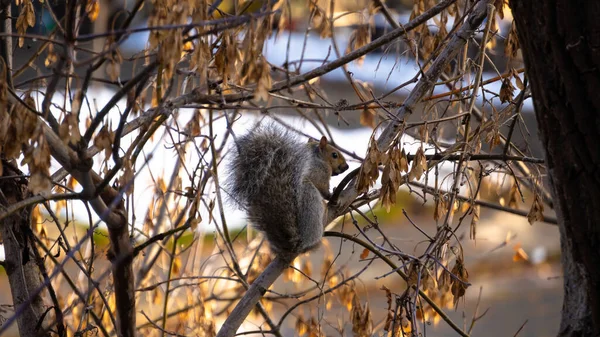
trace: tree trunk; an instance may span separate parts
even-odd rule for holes
[[[600,6],[597,1],[576,0],[532,1],[510,0],[530,83],[541,137],[545,149],[547,165],[560,227],[565,292],[559,336],[600,336],[600,330]]]
[[[47,308],[42,298],[42,292],[33,297],[29,295],[38,290],[42,285],[42,276],[36,263],[32,245],[28,240],[26,231],[30,229],[30,223],[31,207],[27,207],[6,218],[0,222],[0,230],[6,257],[4,264],[8,277],[13,302],[14,310],[18,310],[21,308],[22,312],[18,313],[17,322],[20,336],[40,336],[40,331],[47,327],[43,323],[44,317],[49,317],[46,313]],[[0,206],[3,208],[24,199],[26,195],[26,182],[24,178],[6,178],[0,180]],[[3,172],[2,177],[22,175],[20,171],[14,169],[7,163],[3,161]],[[22,308],[22,304],[28,301],[30,303]],[[41,336],[49,336],[49,334],[41,334]]]

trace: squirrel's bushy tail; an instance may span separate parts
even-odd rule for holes
[[[271,125],[259,127],[238,139],[230,161],[228,182],[229,192],[232,199],[247,211],[249,219],[256,228],[264,233],[272,249],[277,253],[295,251],[301,240],[297,229],[298,217],[298,189],[301,184],[304,169],[311,161],[310,153],[302,142],[286,131]]]

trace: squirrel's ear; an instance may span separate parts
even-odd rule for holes
[[[320,149],[324,149],[327,145],[328,144],[327,139],[325,136],[322,136],[319,142],[319,147]]]

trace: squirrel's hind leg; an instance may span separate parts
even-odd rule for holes
[[[299,238],[298,253],[303,253],[316,248],[320,245],[324,230],[323,225],[323,221],[325,214],[325,202],[319,191],[310,181],[307,180],[302,183],[298,201],[298,230]]]

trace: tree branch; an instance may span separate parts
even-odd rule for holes
[[[353,236],[344,233],[338,232],[326,231],[324,234],[325,237],[337,237],[357,243],[376,255],[381,259],[405,281],[409,282],[409,277],[386,256],[370,244]],[[439,314],[441,318],[449,324],[451,328],[464,337],[468,337],[470,335],[465,332],[455,323],[445,313],[429,296],[419,289],[418,293],[431,307],[435,312]]]
[[[15,308],[20,308],[21,312],[16,318],[20,336],[37,336],[45,327],[46,320],[44,314],[46,306],[41,293],[38,289],[43,287],[41,282],[42,276],[38,267],[35,262],[34,248],[30,245],[25,231],[30,229],[30,217],[32,208],[28,207],[20,212],[12,214],[8,217],[0,221],[0,235],[3,240],[6,258],[4,264],[10,286],[10,290]],[[26,193],[26,185],[16,179],[1,179],[0,184],[0,205],[4,207],[22,200]],[[10,165],[2,163],[4,167],[2,174],[6,176],[23,174],[13,170]],[[51,334],[43,333],[40,335],[49,337]]]
[[[233,337],[242,323],[264,294],[289,265],[295,257],[288,258],[284,258],[277,256],[265,269],[255,281],[251,285],[240,301],[228,317],[219,331],[216,337]]]
[[[419,80],[401,107],[395,112],[393,121],[389,121],[387,126],[377,140],[378,149],[387,149],[392,142],[401,130],[404,118],[413,111],[416,106],[426,94],[432,90],[435,83],[447,65],[458,53],[464,46],[467,41],[472,38],[476,30],[481,24],[486,17],[489,0],[483,1],[483,0],[476,4],[473,10],[461,28],[455,32],[446,47],[435,60],[431,66]],[[347,207],[360,195],[356,189],[356,178],[342,192],[337,204],[329,204],[327,224],[346,212]]]

